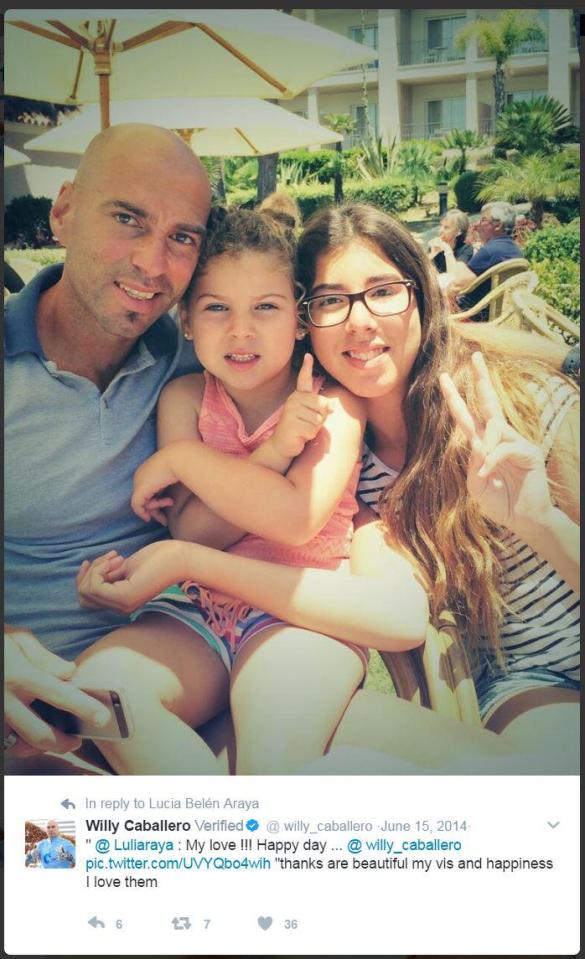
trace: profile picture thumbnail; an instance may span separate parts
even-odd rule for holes
[[[25,865],[32,868],[51,869],[69,869],[74,868],[76,863],[75,822],[71,820],[48,818],[50,819],[29,820],[25,821]]]

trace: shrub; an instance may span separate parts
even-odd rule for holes
[[[391,178],[369,181],[346,180],[343,185],[344,197],[346,201],[369,203],[388,213],[396,213],[407,209],[412,205],[413,197],[412,181],[408,177],[396,176]],[[333,189],[331,185],[314,182],[296,186],[291,185],[288,190],[298,202],[304,222],[318,209],[333,202]],[[253,205],[256,195],[256,190],[231,190],[228,196],[228,203],[235,206]]]
[[[391,177],[367,182],[361,181],[349,181],[344,184],[344,194],[347,201],[369,203],[388,213],[395,213],[407,210],[412,206],[414,197],[414,186],[411,178],[405,175]]]
[[[46,242],[50,240],[52,233],[49,222],[49,215],[52,204],[51,198],[45,197],[35,197],[28,195],[24,195],[12,199],[5,209],[5,242],[15,242],[21,240],[28,245],[33,246],[38,245],[42,241]]]
[[[571,259],[541,259],[534,263],[532,267],[537,274],[539,279],[536,293],[565,316],[578,324],[580,323],[580,272],[579,263]]]
[[[579,220],[563,226],[551,226],[535,232],[532,236],[527,239],[524,249],[525,256],[533,263],[548,260],[566,259],[578,264],[580,257],[580,239]]]
[[[477,195],[482,186],[481,176],[477,171],[467,170],[458,177],[454,184],[454,191],[459,209],[467,213],[474,213],[479,211],[482,203],[478,200]]]
[[[302,170],[303,175],[307,177],[313,175],[321,183],[329,182],[333,177],[331,166],[333,151],[329,149],[323,149],[315,151],[311,151],[304,149],[298,149],[281,153],[278,162],[299,164]]]

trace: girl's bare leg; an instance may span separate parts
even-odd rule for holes
[[[378,751],[423,767],[443,767],[465,756],[507,756],[515,752],[514,747],[499,736],[480,727],[475,727],[456,720],[440,716],[433,711],[394,696],[372,691],[359,690],[352,699],[336,731],[331,744],[331,751],[338,746],[359,746]]]
[[[500,738],[517,752],[537,754],[535,772],[539,771],[538,765],[541,761],[543,774],[549,771],[578,775],[580,767],[580,711],[577,691],[558,689],[539,689],[520,694],[504,704],[493,716],[493,727],[500,733]],[[530,697],[533,693],[531,705]]]
[[[237,774],[288,774],[323,754],[347,704],[363,676],[363,664],[359,656],[348,646],[327,636],[290,626],[278,626],[267,629],[246,643],[236,658],[232,681],[231,700],[237,743]]]
[[[228,703],[229,677],[218,655],[192,630],[170,617],[157,614],[146,614],[135,623],[114,632],[95,644],[79,658],[75,682],[86,688],[123,688],[129,702],[135,734],[127,740],[96,740],[96,744],[114,770],[122,774],[216,774],[222,771],[213,753],[194,729],[223,710]]]

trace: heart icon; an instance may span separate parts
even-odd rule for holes
[[[271,926],[272,922],[272,917],[266,916],[268,917],[264,917],[260,916],[257,921],[260,927],[265,931]]]

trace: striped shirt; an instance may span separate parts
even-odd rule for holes
[[[508,532],[503,536],[502,571],[502,594],[505,604],[500,633],[509,671],[544,667],[579,681],[579,597],[548,562],[517,536]],[[535,397],[541,409],[542,449],[547,459],[564,416],[579,398],[578,390],[559,377],[553,377],[547,388],[535,384]],[[395,481],[399,472],[385,465],[372,450],[364,447],[358,495],[369,507],[378,512],[377,505],[380,493]]]

